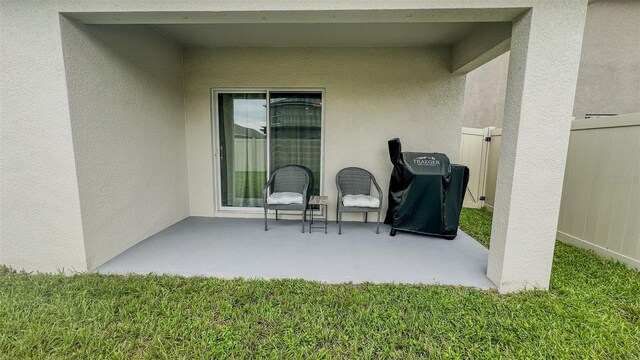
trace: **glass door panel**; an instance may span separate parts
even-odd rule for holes
[[[262,191],[267,175],[267,102],[265,93],[217,93],[220,172],[220,190],[221,206],[226,207],[262,207]]]
[[[313,195],[319,195],[320,190],[322,131],[322,93],[301,91],[285,92],[274,91],[269,93],[269,139],[270,167],[272,171],[282,166],[291,164],[305,166],[312,171],[313,179],[309,191]]]

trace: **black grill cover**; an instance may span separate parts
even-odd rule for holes
[[[388,200],[388,206],[385,223],[392,226],[392,235],[398,230],[413,232],[452,239],[456,237],[461,209],[469,177],[469,171],[467,167],[462,165],[450,164],[448,157],[440,153],[426,153],[402,152],[400,140],[396,138],[388,142],[390,157],[394,167],[391,175]]]

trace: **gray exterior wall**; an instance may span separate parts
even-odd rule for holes
[[[640,112],[640,0],[600,0],[589,5],[587,14],[573,115],[577,118],[582,118],[587,114],[624,114]],[[463,127],[482,128],[492,126],[499,128],[502,124],[506,91],[506,82],[510,55],[506,53],[468,74],[465,87],[465,97]]]

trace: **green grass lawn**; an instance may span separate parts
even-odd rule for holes
[[[42,275],[29,275],[0,269],[0,358],[12,359],[31,358],[121,358],[222,358],[443,358],[640,359],[640,273],[571,246],[557,243],[550,290],[501,295],[496,292],[446,286],[368,285],[331,285],[295,280],[261,281],[225,280],[168,276]],[[465,210],[461,222],[465,231],[487,242],[490,230],[490,214],[483,210]]]
[[[267,181],[265,172],[261,171],[234,171],[235,191],[235,197],[244,199],[249,198],[263,198],[263,189]]]
[[[488,248],[491,233],[492,215],[487,209],[472,209],[464,208],[460,217],[460,227],[468,234],[486,247]]]

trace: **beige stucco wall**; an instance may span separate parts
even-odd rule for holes
[[[182,70],[182,49],[143,26],[90,26],[74,23],[61,18],[62,39],[81,212],[88,269],[92,269],[113,257],[139,241],[188,216],[188,199],[185,142]]]
[[[508,51],[473,71],[467,74],[464,99],[463,120],[463,126],[473,128],[482,128],[491,126],[501,127],[504,111],[509,60]]]
[[[588,6],[573,114],[577,118],[582,118],[587,114],[624,114],[640,112],[640,19],[640,0],[600,0]],[[465,89],[464,119],[463,126],[467,127],[482,128],[491,126],[502,127],[509,60],[509,54],[507,53],[468,73]]]
[[[574,116],[581,119],[585,114],[598,113],[626,114],[640,112],[640,0],[599,0],[588,7],[583,44],[580,68],[578,78],[576,96],[574,106]]]
[[[459,154],[464,80],[464,76],[449,73],[450,50],[445,47],[427,48],[265,48],[185,49],[185,91],[190,202],[191,215],[198,216],[226,215],[215,210],[212,146],[211,107],[210,89],[215,88],[308,87],[325,89],[324,164],[324,192],[332,199],[329,211],[330,217],[335,217],[335,175],[342,167],[357,166],[371,170],[383,189],[387,188],[391,165],[388,157],[387,140],[400,136],[405,150],[444,152],[457,162]]]
[[[0,263],[20,269],[46,271],[69,270],[86,270],[86,266],[73,146],[70,125],[66,83],[61,50],[59,16],[48,7],[26,2],[16,3],[0,2],[0,101],[1,105],[0,130]]]

